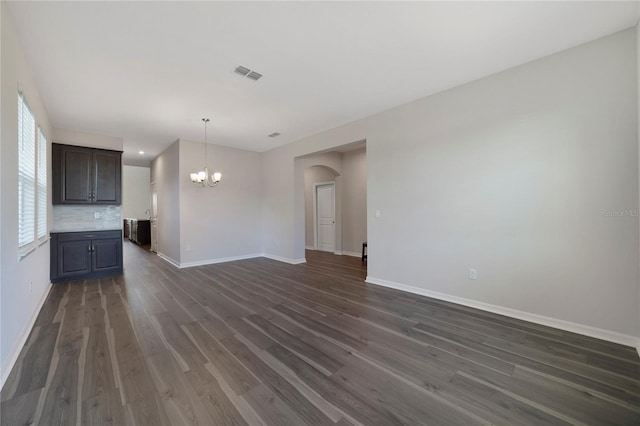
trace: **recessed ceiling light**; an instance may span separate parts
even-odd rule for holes
[[[144,150],[143,152],[142,150],[138,152],[141,156],[142,155],[144,154]]]
[[[272,133],[267,136],[273,138],[274,138],[281,135],[279,134],[281,133],[275,132]]]

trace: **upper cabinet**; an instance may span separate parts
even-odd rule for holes
[[[98,204],[121,205],[121,152],[68,145],[52,144],[53,200],[53,204]]]

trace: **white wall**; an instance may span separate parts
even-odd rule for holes
[[[179,156],[179,142],[177,141],[152,161],[151,166],[151,181],[157,184],[157,200],[158,206],[157,219],[158,241],[158,255],[165,257],[173,263],[180,264],[180,229],[181,225],[179,167],[180,163]]]
[[[292,182],[295,157],[360,140],[367,139],[369,276],[379,283],[407,285],[415,291],[451,297],[488,308],[506,308],[538,320],[628,343],[640,336],[639,311],[638,218],[613,216],[619,212],[638,208],[638,154],[635,32],[627,30],[323,133],[264,153],[265,204],[264,251],[294,260],[302,255],[304,246],[304,190]],[[476,282],[467,279],[468,267],[479,270]],[[381,218],[374,218],[375,209],[381,210]]]
[[[1,240],[0,245],[0,358],[1,371],[0,385],[2,385],[27,337],[36,315],[50,287],[49,274],[49,242],[44,243],[20,261],[18,259],[18,202],[17,163],[18,165],[17,87],[22,90],[39,124],[50,142],[52,131],[48,116],[28,66],[5,4],[1,2],[0,6],[1,10],[1,69],[0,73],[1,87],[1,159],[0,167],[1,185],[0,204],[2,212],[0,223]],[[48,163],[50,164],[51,150],[49,144],[48,151]],[[48,211],[49,224],[51,224],[51,207]],[[49,167],[48,174],[49,183],[51,179],[51,171]],[[49,188],[48,200],[51,204],[51,193]]]
[[[180,253],[180,259],[182,266],[201,264],[236,258],[258,256],[261,252],[262,219],[261,215],[262,197],[262,170],[260,153],[213,145],[208,146],[208,166],[211,172],[218,171],[222,173],[222,181],[214,188],[202,187],[191,182],[189,174],[203,169],[204,144],[180,139],[179,161],[180,169],[178,178],[180,194]]]
[[[146,211],[151,209],[150,176],[150,168],[146,167],[130,166],[124,165],[122,169],[122,204],[123,218],[128,218],[145,219],[149,217]]]
[[[56,143],[80,146],[112,150],[123,151],[124,138],[103,135],[80,131],[56,128],[54,128],[52,141]]]
[[[638,109],[638,113],[637,117],[638,125],[639,160],[639,165],[640,163],[640,18],[638,22],[635,27],[636,33],[636,70],[637,80],[636,80],[638,92],[637,91]],[[639,301],[639,310],[638,321],[640,327],[640,298]],[[640,17],[640,3],[638,9],[638,13],[639,19]],[[640,354],[640,344],[636,346]],[[639,174],[639,180],[640,178],[640,172]],[[640,184],[639,189],[640,191]],[[639,219],[640,222],[640,216]],[[640,280],[639,283],[640,286]]]
[[[362,249],[362,243],[367,241],[367,173],[366,148],[355,150],[342,153],[343,173],[343,253],[355,255],[361,253]]]
[[[314,249],[315,245],[314,218],[314,185],[318,183],[334,182],[336,175],[332,170],[324,166],[312,166],[304,170],[305,194],[305,240],[306,248],[310,249]]]

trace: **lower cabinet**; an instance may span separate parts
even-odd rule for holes
[[[128,236],[129,240],[139,245],[151,245],[151,233],[150,220],[136,219],[125,219],[125,223],[128,223],[129,232]]]
[[[51,269],[50,277],[52,283],[74,280],[122,274],[123,270],[122,247],[122,234],[120,230],[114,231],[68,232],[51,234]]]

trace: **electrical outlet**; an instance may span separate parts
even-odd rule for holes
[[[468,276],[470,280],[476,280],[477,278],[477,270],[472,268],[470,268],[469,271]]]
[[[99,219],[100,217],[100,213],[98,212],[94,212],[94,217],[95,219]]]

